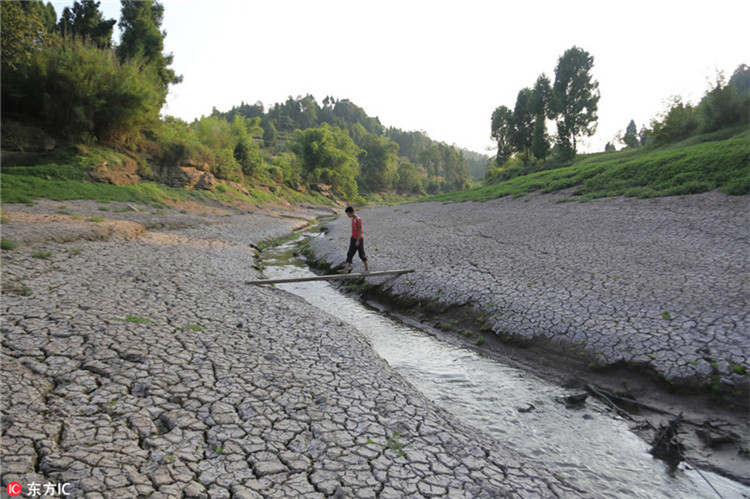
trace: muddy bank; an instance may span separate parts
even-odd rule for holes
[[[647,200],[619,199],[588,203],[559,203],[560,197],[540,195],[478,203],[445,204],[425,203],[361,210],[366,229],[365,244],[373,270],[413,267],[417,272],[394,279],[367,279],[378,287],[365,292],[453,341],[469,343],[555,380],[582,387],[593,381],[610,393],[634,399],[665,412],[647,411],[639,405],[624,406],[635,413],[646,411],[657,425],[684,411],[691,423],[685,432],[693,444],[691,457],[747,482],[748,413],[747,394],[750,318],[750,263],[746,249],[750,240],[747,219],[750,199],[710,193],[696,196]],[[328,225],[329,234],[311,244],[315,257],[334,267],[343,263],[349,234],[348,218],[342,217]],[[732,437],[720,445],[705,435],[717,427],[729,430]],[[355,271],[362,267],[355,256]],[[642,431],[647,438],[654,431]]]
[[[2,237],[19,245],[2,253],[2,380],[0,384],[2,487],[15,480],[27,491],[28,484],[68,484],[65,490],[77,497],[402,497],[407,496],[468,497],[570,497],[586,495],[565,484],[553,471],[525,460],[479,430],[466,426],[425,398],[378,357],[356,330],[281,290],[243,284],[261,275],[254,265],[255,249],[261,242],[282,236],[327,211],[312,207],[243,212],[230,209],[158,208],[86,202],[55,203],[41,202],[33,206],[3,206]]]

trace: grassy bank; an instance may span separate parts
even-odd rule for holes
[[[750,131],[746,128],[726,130],[712,134],[693,137],[685,141],[656,149],[650,148],[586,155],[581,155],[569,166],[532,173],[514,178],[501,183],[425,198],[430,201],[484,201],[505,196],[519,197],[532,192],[549,193],[572,188],[573,199],[584,201],[603,197],[624,196],[641,198],[693,194],[719,189],[728,194],[739,195],[750,193]]]
[[[289,201],[299,203],[332,204],[331,200],[317,193],[305,193],[296,191],[281,184],[273,189],[248,188],[246,192],[242,192],[229,183],[218,180],[216,190],[210,191],[175,188],[154,182],[140,182],[133,185],[119,186],[91,181],[89,175],[90,165],[106,162],[110,165],[120,165],[133,159],[104,147],[94,147],[83,153],[58,153],[39,156],[49,162],[39,164],[4,166],[0,175],[0,200],[4,203],[31,203],[37,199],[44,198],[56,201],[87,199],[103,202],[126,202],[150,204],[161,204],[191,200],[201,202],[218,202],[230,204],[237,202],[259,204]]]

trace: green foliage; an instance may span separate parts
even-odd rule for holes
[[[22,166],[11,166],[3,168],[3,173],[9,175],[14,175],[31,176],[46,179],[75,180],[83,180],[88,177],[83,169],[78,166],[70,164],[48,164],[46,165]]]
[[[637,128],[635,123],[632,119],[626,128],[626,132],[623,138],[623,141],[627,147],[635,148],[641,146],[640,138],[638,137]]]
[[[51,259],[54,255],[52,251],[48,250],[41,249],[36,251],[30,255],[34,258],[47,260]]]
[[[398,162],[398,144],[385,137],[379,137],[369,133],[362,126],[358,125],[361,130],[361,139],[357,142],[363,151],[358,155],[360,168],[359,185],[365,190],[371,192],[376,191],[380,192],[393,188],[398,178],[397,170]]]
[[[14,175],[3,173],[1,177],[2,195],[2,203],[27,203],[40,198],[45,198],[57,201],[76,199],[91,199],[104,202],[112,201],[142,203],[161,202],[165,200],[172,200],[176,201],[186,199],[187,194],[185,190],[167,187],[159,184],[144,182],[129,186],[117,186],[106,184],[84,182],[72,180],[47,180],[32,176]]]
[[[84,40],[89,40],[95,44],[98,48],[110,48],[112,43],[112,38],[113,28],[116,23],[116,19],[105,20],[99,9],[100,2],[96,2],[92,0],[82,0],[81,2],[75,1],[72,8],[65,7],[61,16],[58,26],[59,31],[66,37],[77,38]]]
[[[750,67],[743,63],[735,71],[728,83],[724,81],[723,74],[718,76],[714,87],[708,91],[697,106],[693,106],[688,103],[683,103],[681,97],[674,97],[667,111],[651,123],[652,130],[648,131],[653,135],[656,144],[662,145],[683,140],[699,133],[703,134],[747,124],[750,120]]]
[[[404,158],[399,164],[397,172],[398,175],[396,183],[396,188],[399,193],[408,194],[424,195],[425,191],[417,167]]]
[[[215,157],[214,153],[209,146],[201,142],[200,137],[197,130],[178,118],[168,116],[156,125],[149,128],[147,136],[151,141],[153,150],[150,152],[163,164],[186,164],[192,162],[213,164]]]
[[[750,194],[750,171],[747,167],[750,162],[750,131],[744,131],[730,138],[724,138],[722,133],[708,135],[714,140],[703,142],[691,139],[684,143],[658,149],[644,148],[613,153],[600,153],[580,157],[570,165],[514,177],[495,185],[489,185],[460,192],[435,196],[425,199],[441,201],[482,201],[510,195],[516,197],[535,191],[546,193],[577,187],[573,194],[583,201],[595,198],[613,196],[652,197],[691,194],[720,189],[730,194]]]
[[[241,183],[243,179],[242,167],[236,160],[232,149],[227,148],[216,151],[215,158],[215,163],[213,168],[213,172],[216,177],[234,182]]]
[[[699,111],[694,107],[689,104],[684,104],[678,96],[673,101],[670,108],[666,113],[661,121],[654,121],[652,124],[652,131],[657,145],[661,145],[682,140],[694,134],[698,129],[700,124],[699,120],[700,116]]]
[[[574,46],[563,54],[558,61],[555,71],[555,81],[552,87],[552,96],[550,104],[550,109],[553,115],[557,116],[558,138],[564,157],[572,157],[576,152],[576,136],[592,136],[596,129],[598,102],[600,98],[597,81],[592,79],[591,71],[593,67],[594,58],[587,52]]]
[[[535,99],[533,91],[529,88],[524,88],[518,93],[512,117],[513,129],[511,136],[511,144],[516,151],[530,155],[534,134],[535,116],[531,109],[533,105],[532,101]]]
[[[84,41],[68,39],[60,47],[46,46],[35,52],[22,71],[15,71],[3,76],[3,99],[12,109],[23,108],[26,114],[40,121],[46,128],[76,140],[96,138],[100,140],[125,143],[133,140],[140,132],[140,128],[156,121],[161,105],[158,88],[148,73],[143,73],[139,60],[129,60],[122,64],[118,62],[112,51],[100,49]]]
[[[544,162],[550,153],[550,140],[547,132],[545,119],[544,115],[540,114],[535,119],[531,152],[537,158]]]
[[[154,0],[121,0],[121,13],[120,26],[122,30],[120,42],[117,48],[117,54],[120,60],[143,59],[150,73],[154,74],[159,84],[161,92],[159,108],[164,103],[167,93],[168,85],[182,82],[182,77],[175,74],[174,70],[169,68],[173,60],[173,56],[163,54],[164,36],[160,29],[163,20],[164,6]]]
[[[298,189],[302,183],[302,163],[299,157],[293,153],[287,152],[275,157],[272,163],[274,168],[276,168],[280,173],[281,181],[293,189]]]
[[[0,241],[0,249],[5,250],[14,250],[18,245],[19,244],[11,240],[5,238],[1,238]]]
[[[308,182],[328,184],[338,190],[348,199],[358,198],[358,190],[355,178],[358,172],[358,166],[357,156],[361,151],[354,143],[347,133],[338,128],[324,124],[319,128],[295,131],[291,150],[302,159],[303,177]]]
[[[0,5],[0,43],[2,47],[2,55],[1,61],[3,77],[9,72],[13,72],[22,68],[31,60],[38,49],[56,44],[58,40],[54,35],[50,35],[45,26],[45,15],[36,8],[32,8],[37,2],[2,1]],[[3,78],[3,87],[6,83],[5,78]],[[51,11],[54,15],[54,7]]]
[[[514,131],[514,126],[513,113],[505,106],[500,106],[494,110],[491,119],[491,138],[496,141],[497,147],[496,164],[499,166],[505,164],[511,157],[513,153],[512,138]]]
[[[140,317],[138,316],[128,315],[123,319],[121,319],[122,321],[135,324],[147,324],[151,322],[151,319],[147,318]]]

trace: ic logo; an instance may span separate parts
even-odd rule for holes
[[[16,482],[10,482],[7,487],[7,492],[11,497],[15,497],[20,495],[22,491],[22,487],[20,483]]]

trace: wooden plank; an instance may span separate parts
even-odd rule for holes
[[[246,284],[271,284],[290,283],[310,281],[319,281],[343,279],[365,278],[370,277],[393,275],[399,275],[414,272],[414,269],[399,269],[401,270],[381,271],[367,273],[333,274],[294,278],[266,279],[246,281]]]

